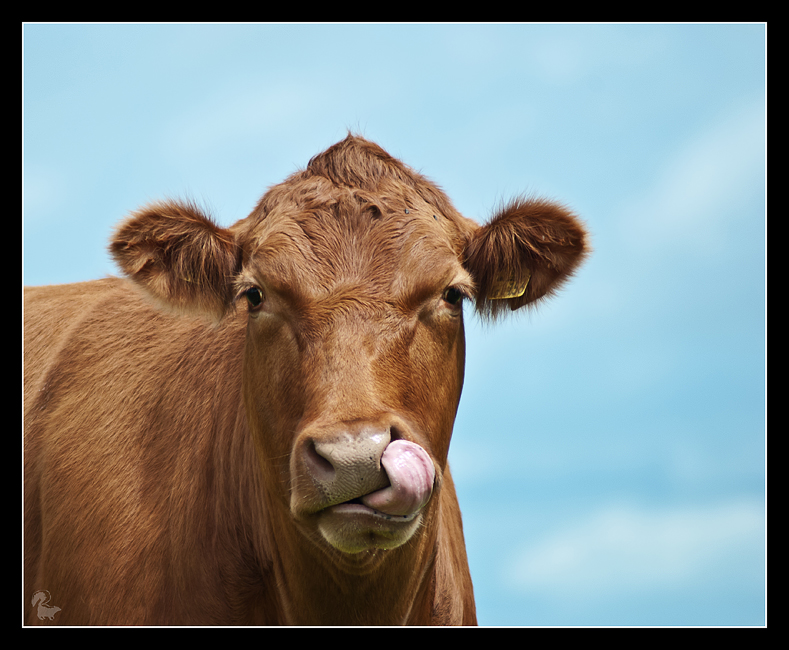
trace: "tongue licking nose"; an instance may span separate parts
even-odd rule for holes
[[[363,504],[380,512],[391,515],[409,515],[415,513],[425,505],[431,496],[435,474],[434,466],[428,454],[420,445],[404,440],[395,440],[386,447],[381,459],[381,464],[386,471],[390,481],[390,486],[364,496],[361,500]]]

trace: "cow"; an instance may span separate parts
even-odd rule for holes
[[[113,232],[109,250],[124,276],[68,285],[29,287],[24,291],[24,617],[27,624],[45,624],[30,605],[36,592],[47,592],[58,605],[52,625],[475,625],[476,611],[459,507],[447,457],[464,377],[463,304],[472,302],[482,319],[492,319],[550,296],[572,275],[589,251],[584,225],[565,207],[543,199],[522,196],[500,207],[484,226],[460,214],[438,186],[366,139],[350,133],[279,184],[269,188],[248,216],[224,228],[191,201],[163,200],[133,211]]]

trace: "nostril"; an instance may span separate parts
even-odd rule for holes
[[[310,440],[306,446],[306,458],[310,465],[313,472],[325,480],[331,478],[335,472],[334,466],[330,460],[319,452],[314,441]]]
[[[390,443],[396,440],[403,439],[403,436],[396,425],[393,424],[389,426],[389,433]]]

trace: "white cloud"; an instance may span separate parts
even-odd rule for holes
[[[548,593],[568,598],[643,593],[655,589],[674,588],[700,581],[745,580],[752,584],[761,578],[760,568],[763,564],[765,512],[759,501],[734,501],[714,506],[661,511],[647,511],[628,506],[612,506],[595,513],[565,530],[560,531],[523,550],[514,563],[508,563],[509,582],[515,589]]]

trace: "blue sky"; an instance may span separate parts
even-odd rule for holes
[[[482,223],[499,203],[524,191],[560,200],[582,215],[596,251],[571,284],[550,303],[490,327],[467,312],[467,376],[449,459],[459,491],[481,625],[765,625],[766,26],[761,24],[473,25],[80,25],[28,24],[24,26],[23,284],[51,284],[96,279],[116,272],[105,250],[112,228],[129,210],[164,196],[196,198],[225,226],[246,215],[265,190],[354,129],[442,185],[460,211]]]

